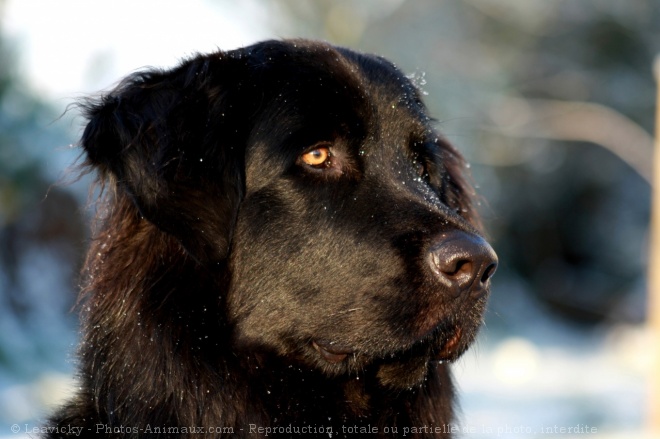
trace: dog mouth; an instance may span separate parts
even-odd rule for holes
[[[446,328],[438,327],[435,331],[407,348],[375,356],[374,359],[381,357],[384,358],[396,358],[401,356],[405,356],[407,352],[418,352],[421,350],[426,351],[430,361],[435,360],[443,362],[446,361],[452,361],[459,357],[465,349],[469,342],[465,342],[462,328],[456,325]],[[334,364],[338,364],[344,362],[350,356],[356,356],[360,353],[351,347],[332,341],[321,339],[315,339],[310,343],[313,348],[327,363]]]
[[[328,362],[334,364],[339,363],[346,359],[350,354],[354,354],[354,351],[350,348],[336,344],[336,343],[325,340],[314,340],[312,343],[312,347]]]

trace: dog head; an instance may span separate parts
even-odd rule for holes
[[[234,51],[194,57],[171,71],[151,71],[133,75],[87,111],[89,120],[82,142],[90,163],[116,182],[117,188],[129,195],[139,212],[162,231],[176,237],[198,264],[212,271],[219,265],[228,280],[226,291],[217,291],[237,351],[267,352],[291,362],[310,366],[334,376],[372,369],[385,387],[404,388],[421,382],[433,360],[454,360],[470,345],[480,324],[497,258],[480,234],[462,158],[434,129],[417,89],[395,66],[383,59],[320,43],[300,41],[270,41]]]

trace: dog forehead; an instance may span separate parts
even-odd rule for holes
[[[378,168],[383,176],[390,174],[389,168],[398,168],[413,155],[411,144],[427,137],[432,130],[419,92],[407,77],[392,63],[384,58],[322,43],[295,40],[265,42],[246,48],[240,56],[247,68],[241,88],[254,105],[250,113],[244,160],[246,184],[249,191],[256,190],[277,180],[293,166],[299,155],[323,141],[340,147],[359,169]]]
[[[311,146],[315,141],[329,140],[343,131],[349,131],[352,138],[369,135],[373,138],[397,136],[414,131],[418,133],[428,131],[429,121],[418,91],[408,78],[392,63],[383,58],[321,43],[302,40],[287,41],[268,41],[245,49],[249,74],[247,85],[253,89],[251,93],[259,102],[254,123],[256,134],[268,133],[270,144],[279,137],[290,137],[297,134],[300,141],[293,146],[300,148]]]
[[[387,106],[406,107],[417,112],[425,112],[419,91],[414,85],[395,64],[382,57],[328,44],[323,42],[303,40],[274,40],[259,43],[230,53],[234,57],[245,58],[250,78],[247,82],[250,87],[263,88],[260,93],[266,98],[274,93],[279,96],[294,95],[323,106],[321,98],[343,93],[368,99],[371,106]]]

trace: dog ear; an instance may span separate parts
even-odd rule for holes
[[[227,256],[238,204],[242,198],[244,182],[244,142],[240,138],[238,107],[232,104],[232,59],[197,57],[170,71],[147,71],[128,77],[114,90],[100,100],[85,105],[88,121],[81,142],[90,165],[100,171],[101,177],[114,181],[118,191],[124,191],[132,200],[141,215],[162,230],[175,236],[193,257],[206,261],[221,260]]]

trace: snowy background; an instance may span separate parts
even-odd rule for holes
[[[0,0],[0,439],[23,437],[71,390],[78,319],[70,311],[75,301],[77,272],[85,245],[87,214],[87,180],[70,183],[81,121],[65,108],[77,98],[111,87],[119,78],[144,66],[171,66],[194,52],[231,49],[264,39],[299,36],[317,38],[386,56],[415,77],[444,134],[467,156],[484,200],[481,211],[501,261],[485,326],[475,347],[456,363],[455,374],[461,393],[461,424],[465,438],[597,437],[642,438],[648,421],[648,392],[654,342],[645,325],[649,184],[655,91],[651,70],[652,59],[660,49],[660,4],[653,0],[514,1],[510,0],[330,0],[166,1]]]

